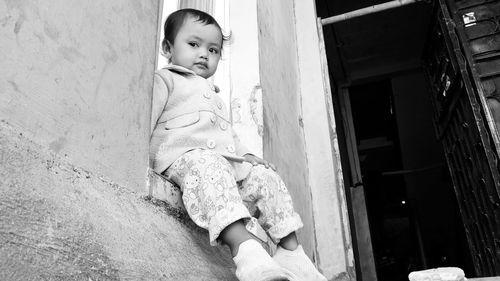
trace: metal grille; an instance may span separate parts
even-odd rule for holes
[[[462,218],[471,254],[477,276],[489,276],[500,275],[500,198],[499,193],[500,179],[497,153],[490,128],[485,120],[486,112],[479,96],[478,86],[472,76],[471,64],[457,34],[455,21],[451,18],[444,0],[440,0],[436,14],[437,21],[432,32],[426,55],[426,71],[430,84],[435,111],[436,132],[443,144]]]
[[[497,275],[500,264],[499,260],[498,227],[498,200],[495,200],[495,176],[489,172],[490,169],[480,135],[477,129],[473,112],[463,86],[455,93],[461,96],[458,101],[447,129],[443,136],[443,144],[450,169],[466,232],[476,271],[478,275]]]

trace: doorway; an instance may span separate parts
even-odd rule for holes
[[[460,219],[459,212],[441,145],[435,137],[431,115],[432,110],[429,95],[426,91],[425,80],[420,68],[349,86],[338,92],[349,96],[341,98],[348,101],[340,104],[351,107],[347,110],[340,108],[335,110],[341,112],[351,112],[350,117],[345,114],[340,118],[351,118],[353,122],[342,122],[353,126],[344,130],[354,130],[356,152],[363,185],[354,187],[351,182],[349,189],[364,188],[365,205],[373,252],[373,260],[377,280],[407,280],[408,273],[412,271],[445,266],[457,266],[466,270],[472,270],[463,228]],[[364,280],[374,280],[368,273],[358,269],[358,275]],[[351,212],[360,212],[356,208],[363,208],[351,201]],[[364,268],[359,266],[365,257],[357,255],[358,268]],[[358,243],[358,254],[361,247],[367,247]]]
[[[323,28],[328,65],[332,87],[332,96],[341,152],[346,194],[352,195],[348,199],[353,237],[358,280],[407,280],[408,272],[444,266],[456,266],[473,276],[474,271],[456,198],[441,141],[437,137],[430,90],[422,66],[422,57],[430,23],[433,17],[432,6],[424,4],[414,5],[362,17]],[[324,18],[367,6],[363,1],[330,1],[316,0],[318,17]]]
[[[403,280],[407,275],[407,268],[412,267],[418,257],[416,243],[417,239],[410,231],[410,213],[408,209],[409,202],[407,194],[405,181],[403,175],[389,174],[393,171],[403,170],[396,119],[395,115],[390,78],[378,81],[349,87],[349,94],[359,162],[362,175],[366,206],[370,228],[372,245],[377,272],[379,280]]]

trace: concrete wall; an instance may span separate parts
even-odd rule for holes
[[[314,238],[311,199],[310,191],[307,182],[307,166],[303,133],[299,89],[299,76],[297,56],[293,8],[293,1],[268,1],[262,0],[257,2],[257,11],[259,26],[259,49],[261,80],[263,95],[264,137],[263,143],[264,157],[275,164],[288,187],[295,202],[295,207],[300,214],[304,223],[304,228],[298,233],[300,240],[308,254],[312,255],[314,247]]]
[[[329,87],[326,63],[322,61],[322,51],[316,25],[315,1],[269,1],[259,0],[257,4],[258,10],[261,82],[263,91],[264,119],[264,156],[277,164],[279,172],[288,186],[294,200],[296,208],[301,215],[305,225],[299,233],[299,239],[325,276],[331,280],[354,280],[354,264],[339,154]]]
[[[21,280],[236,280],[231,256],[226,248],[209,246],[207,233],[193,224],[187,216],[162,204],[156,205],[124,187],[71,164],[64,158],[26,138],[23,133],[1,121],[0,126],[0,230],[0,280],[10,281]]]
[[[230,28],[232,39],[230,44],[228,44],[228,51],[224,56],[229,63],[230,95],[230,100],[231,116],[234,128],[240,138],[245,144],[254,154],[262,157],[263,149],[263,144],[262,93],[260,84],[259,61],[259,48],[256,0],[237,1],[239,2],[224,0],[229,7],[228,12]]]
[[[329,75],[322,36],[322,27],[319,32],[314,1],[295,1],[295,13],[300,81],[301,104],[305,142],[312,202],[316,241],[316,246],[319,265],[327,275],[334,276],[336,280],[355,280],[354,261],[346,200],[335,119],[333,109],[332,95],[330,90]]]
[[[1,26],[0,73],[5,79],[0,82],[0,142],[0,169],[3,180],[0,186],[0,231],[1,235],[0,270],[2,280],[35,279],[100,279],[233,280],[230,257],[224,249],[209,247],[204,234],[176,211],[165,213],[139,197],[145,193],[148,159],[150,97],[152,86],[152,75],[155,68],[159,2],[141,2],[129,0],[117,0],[102,2],[85,2],[73,0],[56,0],[39,6],[26,1],[0,1]],[[295,2],[259,0],[258,4],[260,73],[264,99],[264,156],[275,163],[290,189],[305,225],[298,235],[305,249],[331,280],[346,280],[350,251],[347,223],[343,214],[345,199],[339,191],[341,179],[335,177],[341,168],[335,164],[337,155],[324,97],[315,104],[314,99],[324,94],[321,80],[312,80],[310,91],[316,94],[306,99],[308,78],[299,70],[320,72],[319,64],[307,66],[304,62],[308,48],[298,47],[297,35],[315,31],[311,24],[314,20],[313,1],[308,1],[304,15],[298,14]],[[305,17],[308,28],[296,31],[297,15]]]
[[[295,27],[292,1],[271,1],[259,0],[257,4],[257,13],[259,25],[259,53],[264,121],[264,157],[276,165],[294,200],[296,209],[301,216],[305,227],[298,233],[300,241],[311,257],[314,249],[314,237],[311,201],[311,194],[307,182],[307,165],[300,103],[299,78],[295,32]]]
[[[136,190],[144,189],[148,160],[150,96],[153,72],[155,67],[158,12],[160,1],[145,1],[123,0],[101,1],[57,0],[39,4],[29,1],[17,1],[1,0],[0,4],[1,26],[0,62],[2,61],[0,87],[0,117],[15,126],[23,129],[23,133],[55,152],[68,157],[75,165],[83,167]]]
[[[207,233],[194,225],[185,214],[164,203],[144,199],[147,185],[150,108],[153,73],[155,69],[158,14],[162,1],[113,0],[104,1],[54,0],[41,4],[29,1],[0,1],[0,60],[2,64],[0,86],[0,251],[0,280],[235,280],[233,264],[227,249],[209,246]]]

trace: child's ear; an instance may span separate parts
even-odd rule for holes
[[[166,41],[162,42],[162,46],[163,56],[165,56],[169,61],[171,57],[171,53],[172,45],[169,43],[171,42],[164,40]]]

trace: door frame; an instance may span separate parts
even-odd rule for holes
[[[350,186],[345,185],[346,192],[350,198],[351,205],[349,210],[350,216],[353,220],[353,225],[351,225],[351,232],[356,241],[355,254],[357,261],[357,274],[361,276],[361,280],[370,280],[377,281],[377,276],[369,222],[365,196],[365,192],[361,170],[360,166],[358,150],[350,100],[349,91],[348,86],[340,86],[337,91],[339,98],[339,106],[342,116],[341,120],[345,135],[346,153],[350,167],[349,171],[350,179]]]

